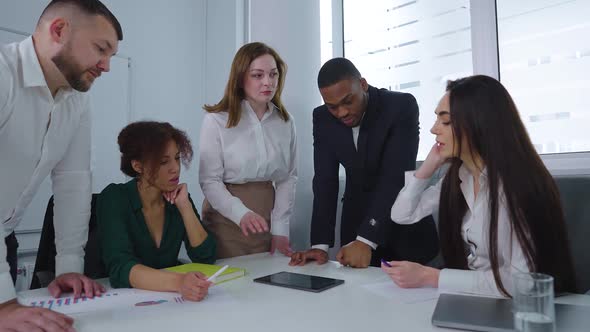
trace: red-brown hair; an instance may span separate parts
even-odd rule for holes
[[[284,86],[287,67],[285,63],[274,49],[263,43],[259,42],[253,42],[242,46],[236,54],[233,60],[229,77],[223,98],[216,104],[212,105],[204,105],[203,109],[209,113],[228,112],[229,115],[226,127],[229,128],[235,127],[239,123],[241,115],[241,102],[245,97],[243,86],[244,78],[252,62],[259,57],[268,54],[272,56],[276,63],[279,75],[277,88],[272,103],[278,108],[279,116],[285,121],[289,121],[289,116],[286,109],[281,100],[281,96]]]

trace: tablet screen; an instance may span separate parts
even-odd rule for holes
[[[264,283],[279,286],[315,292],[320,292],[322,291],[344,283],[344,280],[308,275],[283,271],[278,273],[254,279],[255,282]]]

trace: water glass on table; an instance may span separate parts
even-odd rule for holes
[[[553,277],[540,273],[520,273],[513,276],[514,282],[513,306],[515,327],[516,331],[529,332],[555,332],[555,315],[554,300]]]

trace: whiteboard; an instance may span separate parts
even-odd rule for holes
[[[116,56],[111,59],[110,72],[106,73],[96,80],[89,92],[91,102],[92,124],[91,166],[92,170],[92,187],[94,193],[99,193],[108,184],[114,182],[125,182],[125,177],[119,169],[120,165],[120,155],[117,143],[117,136],[121,129],[130,121],[130,80],[131,62],[128,57]],[[49,176],[40,186],[38,191],[32,200],[16,230],[20,253],[34,253],[37,248],[47,203],[52,194]],[[6,27],[0,26],[0,44],[22,41],[29,34]]]

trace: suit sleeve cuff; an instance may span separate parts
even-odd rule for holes
[[[56,266],[55,275],[56,277],[62,274],[67,273],[73,272],[83,274],[84,270],[84,261],[83,257],[78,256],[74,255],[65,255],[56,257]]]
[[[2,272],[4,273],[0,273],[0,304],[11,300],[15,298],[16,298],[16,294],[14,286],[9,272]]]
[[[357,240],[364,243],[368,245],[374,250],[376,250],[378,245],[375,243],[371,241],[366,239],[366,238],[359,236],[357,236],[356,239]]]
[[[330,245],[324,244],[315,244],[317,245],[312,245],[311,248],[314,249],[318,249],[322,250],[326,252],[328,252],[329,246]]]

